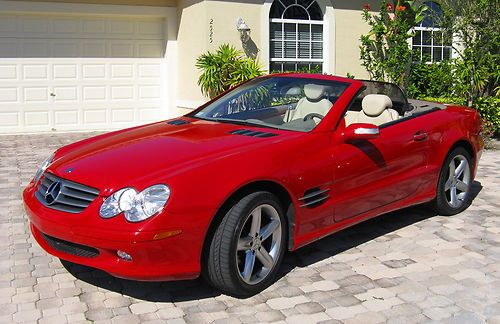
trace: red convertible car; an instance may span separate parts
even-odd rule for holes
[[[47,252],[64,260],[101,269],[117,277],[151,281],[197,278],[201,274],[215,287],[228,294],[242,296],[254,295],[272,283],[286,250],[294,250],[349,226],[384,213],[412,205],[431,202],[440,215],[451,215],[461,212],[470,205],[472,184],[482,149],[480,117],[475,110],[463,107],[408,100],[398,87],[391,84],[320,75],[296,74],[279,74],[254,79],[229,91],[189,114],[175,119],[104,134],[60,148],[43,163],[24,192],[24,202],[34,237]]]

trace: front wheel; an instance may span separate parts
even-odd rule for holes
[[[216,288],[230,295],[241,297],[251,296],[263,290],[272,283],[284,255],[286,238],[284,213],[278,200],[273,194],[266,192],[256,192],[246,196],[236,203],[225,215],[215,232],[211,240],[206,262],[207,266],[206,273],[206,278]]]
[[[471,203],[472,167],[470,154],[463,148],[460,147],[453,150],[446,159],[441,171],[437,189],[437,194],[434,202],[434,206],[437,212],[442,215],[453,215],[459,213],[467,208]]]

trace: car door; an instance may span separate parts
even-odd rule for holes
[[[332,153],[334,172],[333,194],[335,219],[336,222],[362,214],[405,198],[415,193],[423,182],[428,180],[425,176],[429,152],[428,141],[428,132],[423,124],[417,119],[402,119],[381,126],[378,138],[367,140],[360,140],[346,143],[338,140],[333,144]],[[335,132],[342,132],[343,126]]]

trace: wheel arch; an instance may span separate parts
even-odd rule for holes
[[[443,163],[452,151],[457,148],[460,147],[464,148],[469,154],[472,160],[472,164],[471,167],[473,168],[473,172],[475,175],[475,169],[476,153],[471,143],[465,139],[462,139],[455,141],[453,145],[449,148],[445,156],[444,157]]]
[[[285,219],[287,223],[287,244],[290,251],[293,247],[294,241],[295,213],[295,208],[290,194],[286,188],[277,182],[269,180],[258,180],[247,184],[234,191],[220,206],[216,211],[210,223],[203,242],[203,247],[201,255],[201,260],[202,268],[205,268],[205,261],[211,239],[216,230],[217,226],[225,215],[235,203],[245,196],[253,192],[260,191],[265,191],[274,194],[279,200],[285,212]]]

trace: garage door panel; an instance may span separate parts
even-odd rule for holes
[[[0,33],[4,34],[7,33],[13,34],[14,33],[20,29],[18,23],[18,19],[16,16],[8,15],[2,15],[0,20]]]
[[[56,41],[52,42],[51,47],[51,56],[55,58],[64,58],[73,57],[75,58],[79,57],[80,49],[79,50],[80,45],[71,40],[67,40],[69,41]]]
[[[83,89],[83,101],[87,101],[100,100],[104,101],[107,100],[106,87],[104,86],[84,86]]]
[[[72,102],[78,102],[79,100],[78,91],[78,87],[74,86],[70,86],[66,87],[54,87],[53,89],[54,101],[56,104],[60,102],[65,102],[63,103]]]
[[[156,120],[157,120],[157,116],[162,113],[161,112],[160,108],[156,107],[151,107],[153,108],[143,108],[139,110],[139,120],[142,122],[152,122]]]
[[[0,112],[1,116],[0,121],[0,127],[11,128],[15,128],[20,127],[20,122],[19,113],[14,111],[2,111],[0,107]]]
[[[56,63],[52,63],[53,79],[56,80],[60,80],[62,79],[67,80],[72,79],[76,80],[77,78],[78,65],[76,64],[66,64],[64,63],[60,64]]]
[[[134,87],[130,86],[112,86],[111,89],[111,99],[114,100],[133,100],[134,98]]]
[[[134,109],[126,109],[121,108],[123,109],[112,109],[111,114],[112,122],[115,123],[129,123],[135,120],[135,116]]]
[[[56,34],[77,34],[81,33],[82,29],[82,22],[80,18],[68,17],[57,17],[49,19],[51,33]]]
[[[10,65],[0,65],[0,80],[14,80],[18,79],[18,76],[17,65],[13,64],[8,64]]]
[[[104,64],[82,64],[82,76],[83,80],[87,80],[104,79],[106,78],[106,65]]]
[[[160,57],[164,55],[164,52],[166,47],[162,42],[154,41],[141,41],[136,43],[137,51],[137,56],[139,57],[150,58]]]
[[[138,67],[138,76],[141,78],[159,78],[160,76],[160,71],[161,71],[158,65],[150,64],[139,64]]]
[[[135,45],[125,40],[114,40],[109,42],[108,43],[108,50],[109,56],[114,57],[136,57]]]
[[[90,109],[83,112],[83,121],[84,125],[86,125],[90,127],[98,125],[106,125],[107,123],[107,119],[106,117],[107,113],[106,109]]]
[[[24,122],[26,127],[46,128],[49,127],[49,112],[45,111],[26,111],[24,114]]]
[[[20,20],[22,28],[21,27],[22,32],[27,33],[30,35],[39,35],[43,36],[44,34],[48,32],[49,21],[48,17],[42,16],[27,16],[20,19]]]
[[[166,46],[163,41],[151,40],[146,41],[130,40],[70,40],[18,39],[0,38],[0,58],[105,58],[113,57],[116,58],[164,58]]]
[[[154,99],[160,99],[161,94],[160,91],[160,87],[156,85],[149,85],[145,86],[140,86],[139,89],[139,99],[145,99],[149,100]]]
[[[111,78],[116,79],[126,79],[133,78],[134,76],[134,65],[132,64],[112,64],[111,67]]]
[[[27,65],[22,65],[23,75],[24,76],[22,76],[24,80],[47,80],[48,78],[48,66],[45,64],[25,64]]]
[[[20,53],[20,57],[28,58],[37,57],[52,57],[50,50],[49,51],[50,46],[49,42],[42,40],[38,40],[33,39],[29,40],[24,40],[17,46]]]
[[[95,58],[102,57],[106,57],[107,55],[106,42],[97,40],[91,41],[84,41],[86,40],[82,41],[82,56],[85,57]]]
[[[9,39],[4,39],[0,38],[0,58],[18,57],[17,42],[17,41]]]
[[[14,87],[2,87],[4,88],[0,88],[0,104],[12,104],[17,103],[19,98],[18,93],[18,89]]]
[[[77,126],[80,118],[79,117],[79,113],[76,109],[72,111],[55,111],[54,114],[54,121],[55,125],[59,126]]]
[[[23,101],[29,103],[48,103],[49,99],[49,88],[47,87],[27,87],[23,88]]]

